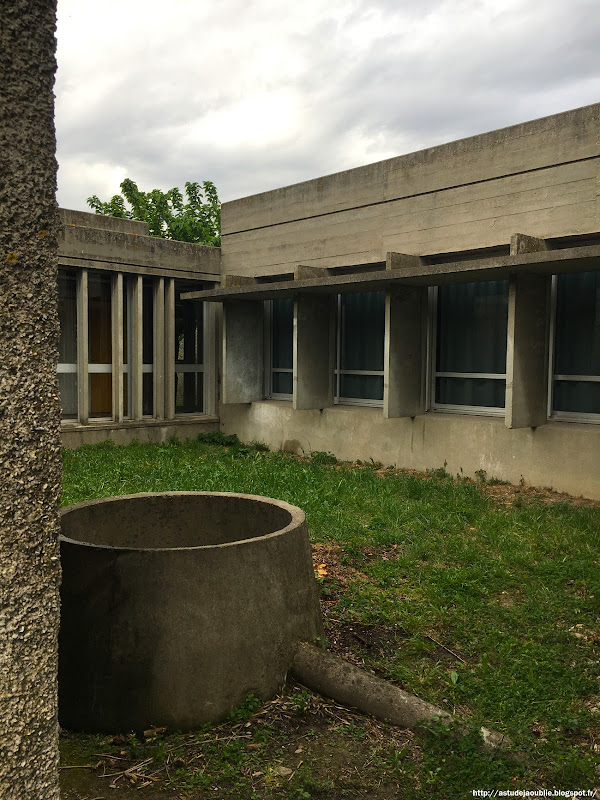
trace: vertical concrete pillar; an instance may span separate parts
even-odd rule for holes
[[[14,0],[3,5],[0,29],[0,203],[0,295],[0,529],[0,796],[3,800],[58,799],[57,640],[59,614],[59,587],[58,510],[61,486],[60,413],[57,378],[58,317],[57,312],[57,240],[58,222],[55,198],[56,173],[53,88],[55,67],[55,3],[50,0]]]
[[[263,398],[263,304],[259,301],[240,300],[223,303],[223,375],[222,400],[223,404],[249,403]]]
[[[319,409],[333,405],[334,335],[332,322],[334,296],[323,294],[299,294],[294,304],[293,365],[293,406],[294,410]]]
[[[548,349],[551,275],[518,274],[511,276],[509,287],[508,329],[507,334],[506,401],[505,424],[510,428],[535,427],[547,422]]]
[[[426,324],[427,316],[427,286],[404,286],[390,289],[386,295],[384,369],[384,417],[393,417],[414,416],[425,412],[424,393]]]

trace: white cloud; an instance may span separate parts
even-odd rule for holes
[[[182,186],[185,180],[214,179],[222,198],[230,199],[596,101],[600,84],[597,44],[600,33],[600,11],[595,0],[546,0],[542,9],[525,0],[334,0],[311,0],[284,5],[277,0],[223,0],[219,3],[199,3],[194,0],[130,0],[126,3],[110,0],[94,5],[76,0],[59,0],[57,100],[56,111],[59,164],[59,202],[67,207],[85,208],[85,198],[94,192],[104,199],[116,192],[123,177],[132,177],[144,188]]]

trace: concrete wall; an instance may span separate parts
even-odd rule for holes
[[[425,255],[508,244],[516,230],[544,238],[599,231],[598,187],[600,160],[599,122],[600,104],[590,106],[544,118],[223,204],[222,213],[222,272],[249,275],[291,272],[297,263],[327,267],[384,261],[388,251]]]
[[[385,419],[381,409],[345,406],[306,411],[293,411],[291,402],[264,401],[257,404],[222,406],[222,428],[226,434],[236,433],[242,441],[263,440],[273,449],[282,449],[293,452],[331,451],[341,460],[373,459],[387,465],[423,470],[445,466],[452,475],[460,472],[474,478],[476,470],[485,470],[488,476],[518,484],[522,477],[527,484],[549,488],[600,500],[600,425],[552,422],[537,428],[508,429],[503,418],[432,412],[418,416]]]
[[[2,298],[0,305],[0,778],[1,800],[58,799],[57,658],[59,560],[58,539],[58,509],[61,487],[59,436],[60,415],[56,371],[58,332],[57,303],[57,213],[55,201],[56,174],[53,89],[55,66],[55,3],[48,0],[16,0],[3,4],[0,31],[0,194],[0,282]]]
[[[84,445],[95,444],[108,440],[118,445],[126,445],[136,440],[142,442],[163,443],[173,436],[181,440],[193,439],[199,434],[219,429],[219,418],[207,416],[203,419],[186,420],[182,418],[171,420],[155,420],[151,419],[139,421],[109,422],[93,423],[89,425],[63,424],[61,428],[61,436],[63,448],[73,449]]]
[[[148,274],[159,274],[172,277],[203,277],[219,279],[221,254],[220,248],[147,236],[148,227],[145,223],[61,209],[61,227],[59,239],[59,251],[60,263],[69,266],[94,267],[104,269],[119,269],[125,271],[134,271],[137,266]]]

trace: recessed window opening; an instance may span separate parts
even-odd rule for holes
[[[270,366],[268,373],[268,384],[266,388],[267,396],[276,399],[291,399],[293,392],[293,332],[294,302],[293,298],[283,298],[267,302],[267,345],[269,350],[268,359]]]
[[[554,418],[600,422],[600,271],[556,276],[553,282],[554,308],[553,363],[551,386],[550,413]]]
[[[89,271],[88,276],[88,348],[89,414],[90,418],[112,418],[112,344],[111,275],[108,273]]]
[[[204,307],[202,302],[180,299],[181,292],[190,291],[190,285],[176,279],[175,284],[175,414],[203,413],[204,407],[204,345],[205,341],[204,328]]]
[[[78,387],[77,364],[77,299],[76,290],[77,278],[75,270],[61,268],[58,272],[58,305],[60,328],[58,368],[57,366],[59,388],[63,420],[76,420],[78,416]]]
[[[433,315],[436,322],[436,331],[434,339],[433,408],[484,414],[502,414],[505,408],[508,301],[508,280],[439,286]]]
[[[367,292],[337,295],[336,357],[334,402],[341,404],[353,404],[381,406],[383,401],[384,338],[385,330],[385,292]]]

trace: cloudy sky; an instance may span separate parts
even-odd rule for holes
[[[307,0],[286,3],[281,0],[166,0],[58,0],[56,111],[59,170],[59,205],[87,211],[86,198],[93,193],[108,200],[125,177],[134,178],[142,189],[183,187],[186,180],[212,180],[225,201],[599,101],[600,95],[600,5],[597,0]]]

